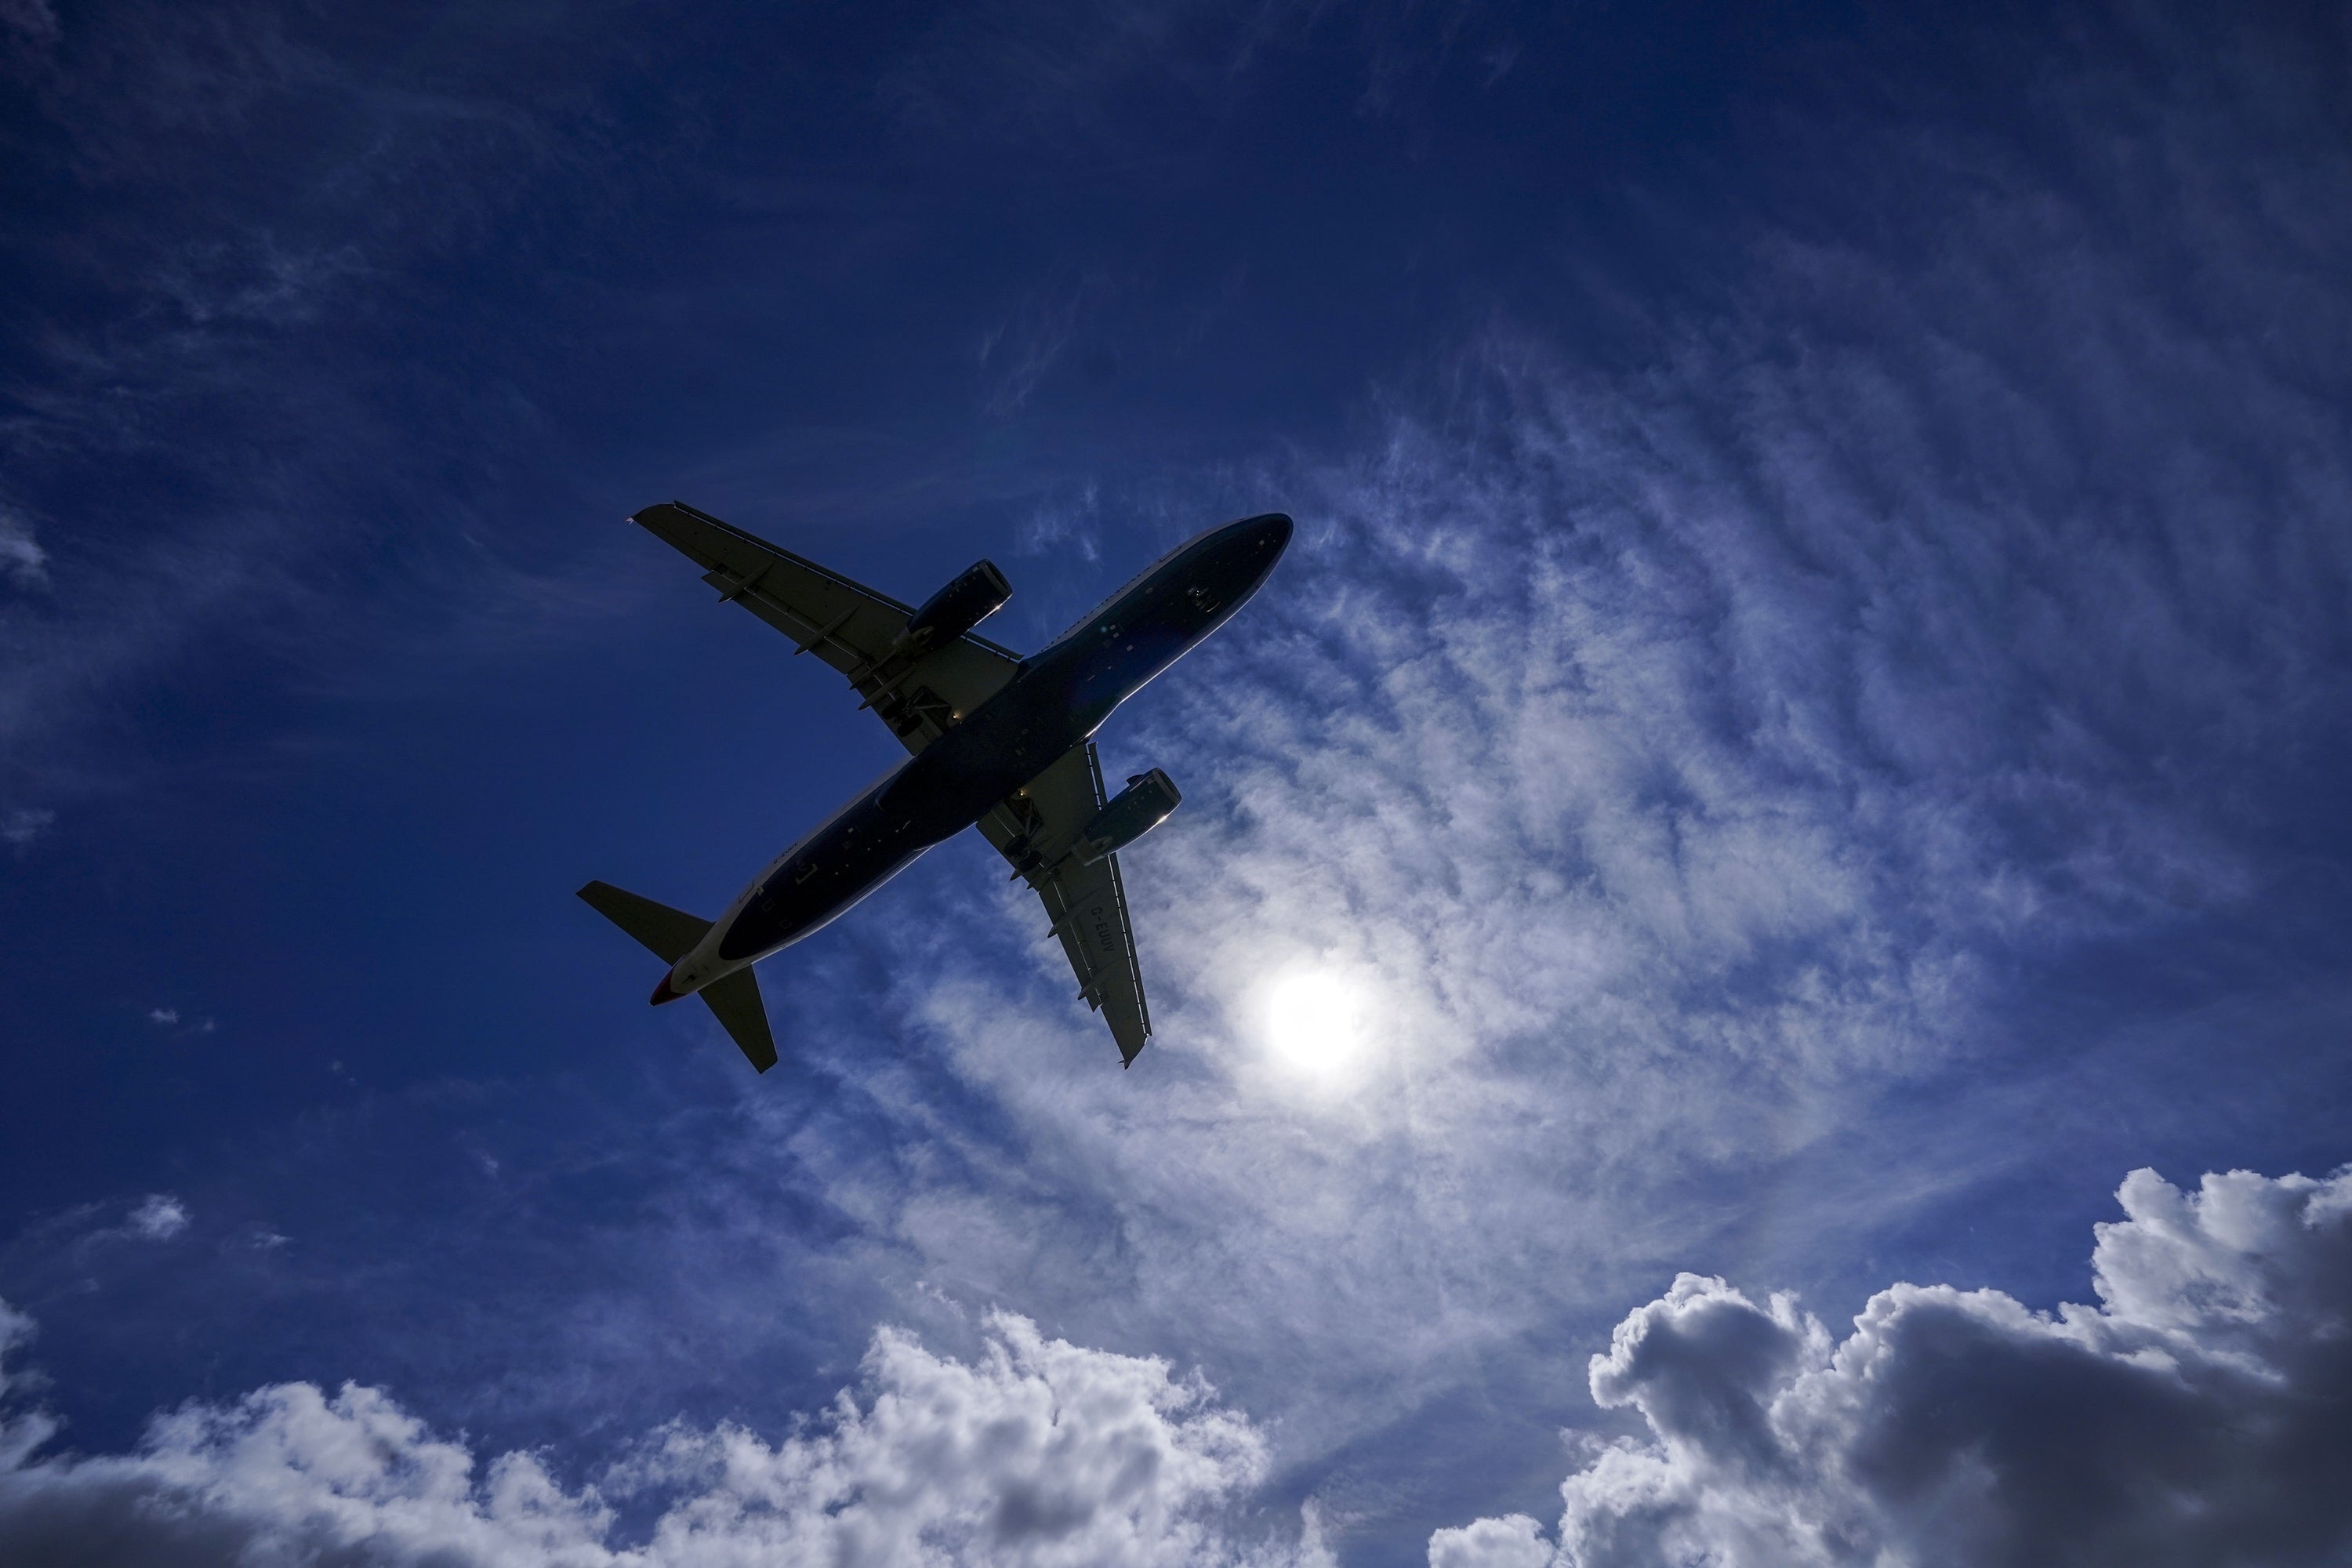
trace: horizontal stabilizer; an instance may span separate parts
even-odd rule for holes
[[[776,1063],[777,1054],[753,971],[747,966],[711,983],[698,993],[722,1026],[759,1072],[763,1073]]]
[[[579,897],[665,962],[674,964],[703,938],[711,923],[601,881],[592,881],[579,890]]]

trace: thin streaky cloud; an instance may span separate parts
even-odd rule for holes
[[[46,588],[50,584],[47,570],[47,553],[39,544],[30,524],[12,511],[0,507],[0,582],[19,592]]]
[[[2224,331],[2132,304],[2138,265],[2088,214],[2015,165],[1974,168],[1973,234],[1923,277],[1900,260],[1767,238],[1756,318],[1678,332],[1636,376],[1572,367],[1525,331],[1500,328],[1466,352],[1443,401],[1401,410],[1361,454],[1263,468],[1190,510],[1217,516],[1284,496],[1306,522],[1293,558],[1258,605],[1103,738],[1108,770],[1169,764],[1189,804],[1129,860],[1161,1035],[1148,1117],[1124,1079],[1100,1077],[1017,889],[953,935],[866,939],[896,973],[903,1021],[1015,1124],[1009,1146],[939,1124],[912,1084],[880,1096],[904,1139],[950,1140],[960,1157],[940,1168],[825,1150],[828,1191],[941,1279],[980,1300],[1052,1301],[1150,1341],[1215,1303],[1217,1340],[1250,1393],[1280,1379],[1336,1431],[1370,1415],[1332,1402],[1342,1385],[1405,1405],[1473,1353],[1705,1247],[1723,1212],[1713,1193],[1828,1145],[1889,1086],[1949,1069],[2000,1029],[2017,961],[2244,909],[2273,870],[2209,803],[2297,742],[2298,711],[2339,700],[2349,497],[2340,412],[2282,362],[2223,354]],[[1336,1095],[1285,1078],[1262,1042],[1265,988],[1289,968],[1332,970],[1365,990],[1381,1033]],[[824,1007],[845,1072],[876,1076],[872,1021]],[[1906,1189],[1950,1192],[2006,1165],[2009,1149],[1981,1148]],[[2286,477],[2259,531],[2231,474],[2252,466]],[[2214,268],[2262,240],[2259,226],[2224,223],[2198,234]],[[2095,447],[2058,441],[2050,411],[2081,407],[2110,426]],[[2083,319],[2055,370],[2012,334]],[[2233,469],[2183,468],[2170,455],[2221,446],[2263,455]],[[1019,932],[1036,991],[1008,985],[999,927]],[[2050,276],[2014,274],[2006,258],[2057,248],[2073,263]],[[1042,1158],[1054,1179],[1035,1193],[1012,1168]],[[2204,560],[2228,594],[2175,567]]]

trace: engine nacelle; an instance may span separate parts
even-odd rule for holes
[[[1138,839],[1168,817],[1181,802],[1181,794],[1166,772],[1156,768],[1144,774],[1129,777],[1128,787],[1106,805],[1086,826],[1072,847],[1081,864],[1093,864]]]
[[[1008,578],[992,562],[983,559],[952,580],[917,609],[898,638],[896,647],[938,647],[952,641],[965,634],[1008,601],[1013,590]]]

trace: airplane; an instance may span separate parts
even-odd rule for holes
[[[983,558],[914,609],[679,501],[650,506],[629,519],[694,561],[723,601],[740,605],[836,669],[912,754],[767,864],[716,921],[702,920],[598,880],[577,895],[670,966],[650,996],[655,1006],[698,994],[760,1073],[778,1058],[751,965],[831,923],[934,846],[974,826],[1039,896],[1090,1008],[1102,1014],[1129,1068],[1152,1033],[1117,855],[1171,814],[1181,795],[1160,768],[1132,776],[1117,797],[1107,797],[1092,736],[1116,708],[1229,618],[1261,586],[1293,536],[1292,519],[1276,512],[1204,531],[1157,561],[1040,651],[1025,658],[972,631],[1011,597],[1010,580]]]

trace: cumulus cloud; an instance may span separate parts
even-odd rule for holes
[[[2339,1563],[2352,1548],[2352,1170],[2324,1181],[2229,1173],[2186,1194],[2143,1169],[2121,1185],[2125,1221],[2099,1226],[2093,1260],[2099,1305],[2037,1314],[2003,1292],[1897,1284],[1874,1297],[1840,1343],[1785,1294],[1757,1300],[1721,1279],[1683,1274],[1665,1295],[1629,1314],[1590,1371],[1595,1401],[1640,1415],[1651,1438],[1611,1445],[1563,1483],[1564,1515],[1551,1542],[1525,1517],[1484,1521],[1433,1537],[1429,1561],[1444,1568],[1678,1563],[1988,1567],[2054,1562],[2152,1568]]]
[[[536,1455],[511,1451],[482,1463],[464,1442],[438,1436],[382,1391],[349,1384],[332,1396],[307,1383],[266,1387],[228,1405],[192,1404],[155,1419],[132,1454],[33,1458],[54,1430],[37,1415],[22,1418],[14,1452],[0,1447],[0,1561],[110,1564],[325,1562],[467,1568],[691,1568],[741,1563],[1104,1565],[1327,1563],[1311,1515],[1287,1535],[1247,1525],[1236,1510],[1268,1470],[1265,1436],[1198,1380],[1173,1377],[1166,1363],[1081,1348],[1045,1337],[1025,1319],[990,1317],[980,1354],[969,1363],[937,1355],[900,1331],[879,1331],[864,1362],[864,1384],[796,1434],[772,1445],[741,1427],[663,1429],[592,1484],[568,1489]],[[660,1510],[640,1541],[614,1542],[615,1500],[651,1497]],[[29,1334],[29,1322],[0,1304],[0,1352]]]
[[[129,1232],[143,1239],[160,1241],[172,1239],[186,1229],[189,1224],[189,1215],[184,1205],[172,1194],[157,1194],[148,1195],[131,1212],[127,1221]]]

